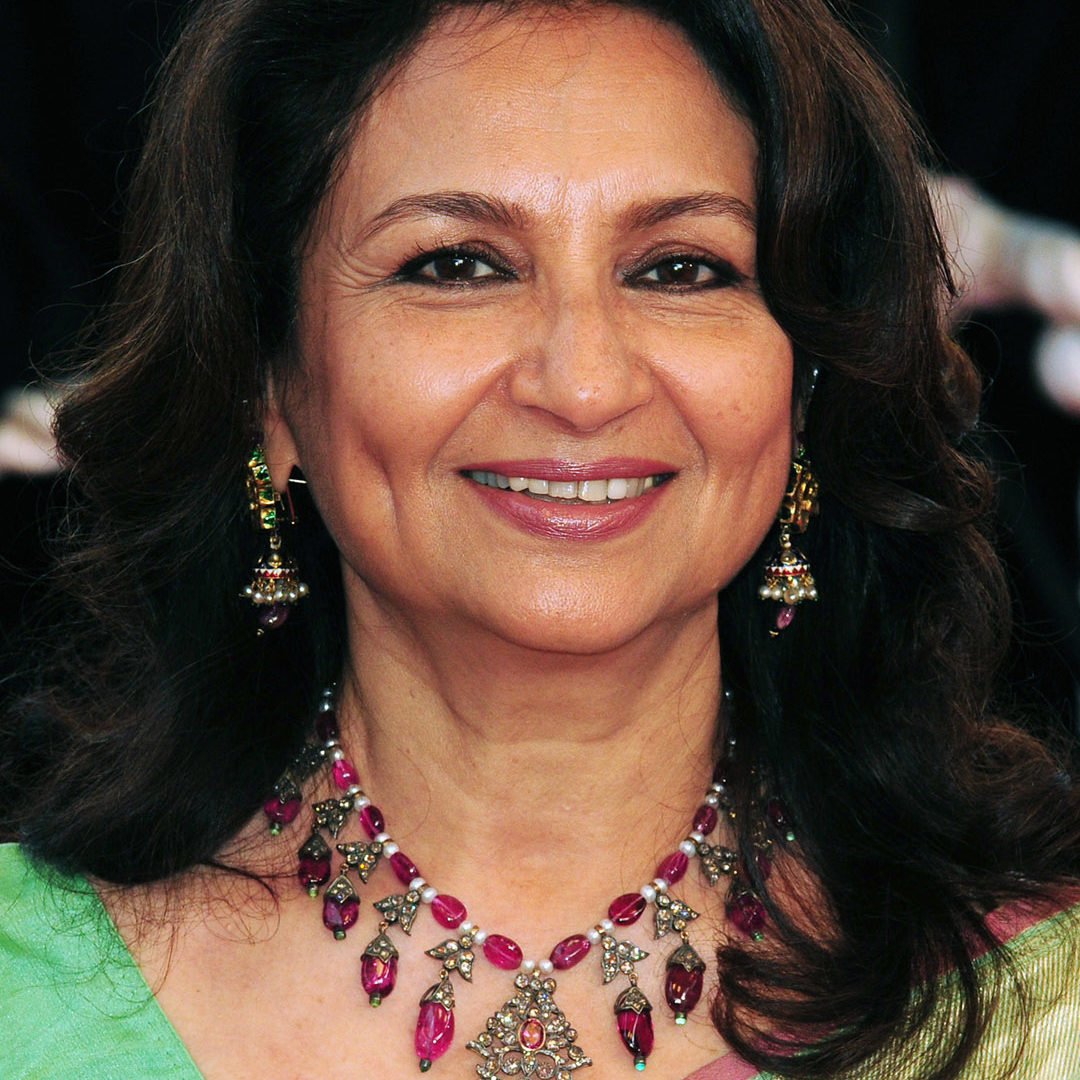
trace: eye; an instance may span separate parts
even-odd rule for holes
[[[413,257],[398,270],[395,276],[400,280],[437,284],[460,285],[476,282],[507,279],[513,276],[512,272],[488,253],[457,247],[424,252]]]
[[[735,284],[743,280],[743,275],[726,262],[685,255],[673,255],[654,262],[643,268],[628,275],[629,279],[648,287],[679,290],[686,289],[720,287]]]

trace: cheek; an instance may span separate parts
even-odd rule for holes
[[[321,336],[317,358],[317,410],[325,416],[333,439],[342,438],[346,446],[377,462],[386,476],[433,462],[441,448],[483,397],[490,375],[472,336],[437,333],[417,325],[417,318],[366,319],[363,326],[337,328]]]
[[[695,428],[710,471],[733,482],[742,477],[748,484],[757,479],[758,466],[767,474],[774,471],[775,459],[786,460],[792,451],[793,426],[792,411],[793,357],[789,341],[776,326],[772,331],[755,334],[722,357],[702,364],[684,384],[684,403]]]
[[[714,584],[721,588],[756,551],[773,526],[787,480],[793,447],[792,396],[792,354],[788,340],[777,330],[748,340],[741,350],[729,352],[722,361],[702,369],[688,393],[685,406],[703,458],[705,498],[701,540],[717,578]]]

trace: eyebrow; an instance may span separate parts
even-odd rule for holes
[[[439,216],[468,221],[493,224],[501,227],[522,230],[526,224],[526,217],[521,211],[499,199],[477,193],[467,192],[441,192],[405,196],[394,201],[378,213],[365,230],[363,239],[367,239],[393,224],[418,216]]]
[[[528,224],[528,215],[523,210],[495,197],[473,192],[451,191],[404,196],[392,202],[376,215],[365,230],[362,239],[367,240],[389,226],[419,216],[440,216],[466,221],[484,223],[524,231]],[[715,215],[733,217],[752,231],[756,226],[756,215],[747,203],[733,195],[711,191],[702,192],[637,203],[621,211],[615,220],[619,230],[631,231],[645,229],[680,216]]]
[[[620,228],[629,231],[648,228],[679,216],[706,215],[732,216],[752,231],[756,228],[756,216],[754,211],[747,203],[733,195],[710,191],[703,191],[691,194],[653,201],[646,201],[629,207],[618,216],[617,221]]]

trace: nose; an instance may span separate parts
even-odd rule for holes
[[[646,362],[633,346],[630,327],[621,323],[611,302],[597,289],[584,289],[539,303],[524,353],[511,373],[510,396],[518,405],[542,410],[573,431],[592,432],[649,401],[653,393],[652,377]]]

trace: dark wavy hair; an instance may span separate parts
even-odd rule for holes
[[[768,945],[723,947],[715,1020],[725,1039],[751,1062],[798,1077],[835,1075],[934,1020],[934,973],[955,969],[961,1012],[922,1075],[954,1077],[970,1054],[989,1009],[970,960],[988,908],[1001,899],[1040,895],[1080,872],[1078,795],[1058,755],[1001,715],[990,694],[1009,631],[1008,597],[986,530],[994,486],[972,443],[980,387],[969,360],[948,336],[944,313],[951,286],[921,171],[925,155],[888,83],[819,0],[628,0],[683,30],[758,138],[758,272],[768,306],[795,345],[807,444],[823,491],[822,512],[804,538],[823,596],[775,641],[756,593],[764,549],[719,598],[725,682],[741,702],[731,721],[745,760],[764,761],[799,825],[798,856],[817,885],[818,925],[771,899],[766,881],[754,880],[774,919]],[[115,300],[94,330],[94,354],[57,420],[71,488],[65,543],[35,685],[6,716],[0,746],[0,801],[9,827],[40,860],[121,884],[161,879],[206,862],[248,821],[304,734],[314,697],[342,665],[343,615],[337,553],[310,505],[293,545],[319,603],[308,603],[281,631],[255,638],[252,615],[237,594],[255,553],[243,479],[269,374],[285,379],[293,362],[298,253],[367,98],[441,11],[458,6],[523,7],[510,0],[214,0],[197,10],[162,73],[143,159],[135,180]],[[755,797],[750,776],[732,777],[744,808]],[[810,369],[821,372],[807,401]]]

